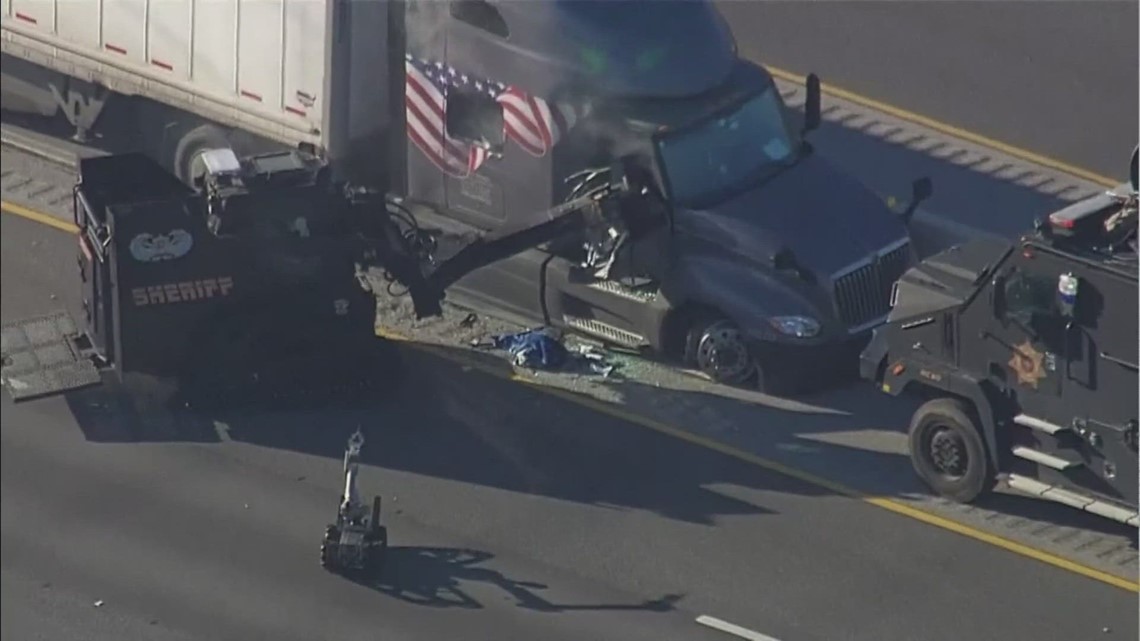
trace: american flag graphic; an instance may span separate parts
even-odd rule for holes
[[[416,58],[408,55],[406,59],[406,114],[408,135],[415,145],[440,169],[457,178],[466,178],[479,169],[488,158],[486,149],[448,137],[445,128],[445,108],[448,91],[452,89],[485,94],[498,102],[503,108],[505,138],[513,141],[532,156],[543,157],[572,128],[581,114],[571,107],[559,105],[552,106],[544,100],[529,95],[515,87],[461,73],[446,64]]]

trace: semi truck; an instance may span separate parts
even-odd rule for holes
[[[632,221],[622,233],[598,228],[539,243],[459,277],[448,294],[459,303],[509,320],[560,327],[681,363],[717,381],[786,394],[816,386],[837,372],[855,372],[858,352],[887,313],[890,285],[915,261],[905,220],[868,189],[827,161],[807,138],[821,123],[819,78],[807,76],[803,114],[789,107],[766,69],[739,56],[731,31],[712,2],[600,2],[581,0],[523,3],[492,0],[427,1],[149,0],[5,0],[3,7],[3,106],[7,110],[67,120],[79,140],[117,132],[130,149],[145,152],[188,186],[204,176],[203,155],[217,148],[230,148],[238,158],[299,148],[325,166],[330,177],[393,195],[424,229],[459,237],[507,236],[532,224],[534,212],[552,211],[607,182],[615,164],[663,206],[652,220]],[[931,193],[929,181],[918,179],[909,211]]]

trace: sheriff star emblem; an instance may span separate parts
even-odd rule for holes
[[[1043,365],[1044,354],[1036,350],[1028,340],[1016,346],[1013,355],[1008,363],[1009,367],[1017,374],[1018,383],[1030,386],[1036,389],[1040,380],[1046,377],[1045,369]]]

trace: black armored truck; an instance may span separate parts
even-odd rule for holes
[[[1013,242],[986,238],[955,246],[908,270],[893,288],[888,322],[878,328],[861,358],[861,374],[890,395],[916,395],[927,400],[914,414],[909,430],[910,455],[918,476],[940,496],[970,503],[1004,478],[1010,488],[1137,526],[1138,361],[1137,152],[1132,153],[1131,182],[1067,206],[1037,221],[1034,231]]]

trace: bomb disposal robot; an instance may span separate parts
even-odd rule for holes
[[[344,457],[344,487],[335,523],[326,528],[321,546],[320,561],[322,566],[335,572],[374,577],[378,575],[382,569],[388,541],[387,530],[380,522],[381,510],[381,496],[375,496],[370,507],[361,500],[357,487],[360,453],[365,439],[359,429],[349,438]]]

